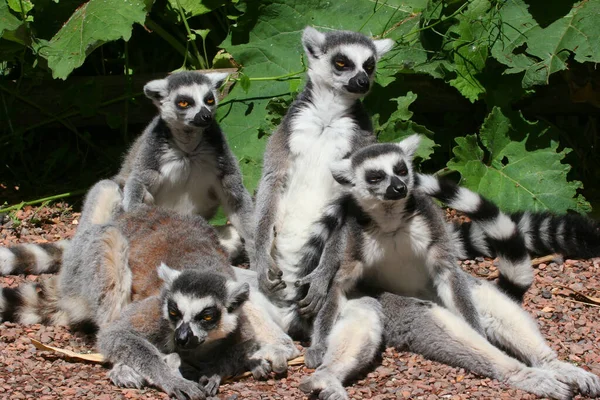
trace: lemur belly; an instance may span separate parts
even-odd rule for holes
[[[382,289],[399,295],[415,297],[423,299],[432,300],[435,296],[425,257],[427,249],[423,245],[423,241],[417,240],[414,235],[419,235],[419,225],[410,224],[403,229],[393,234],[388,234],[380,232],[366,233],[363,242],[363,254],[365,254],[365,269],[364,276],[370,283]]]
[[[169,208],[183,214],[198,214],[206,218],[212,218],[219,204],[217,193],[221,190],[217,177],[216,161],[214,155],[200,153],[192,155],[188,155],[176,150],[170,149],[163,155],[160,169],[161,179],[157,192],[154,194],[155,204]]]
[[[319,106],[311,105],[299,112],[293,121],[289,142],[290,150],[290,161],[285,189],[280,201],[275,228],[277,233],[275,245],[276,249],[274,256],[278,266],[283,272],[283,279],[287,282],[286,297],[293,298],[296,291],[293,283],[297,278],[297,264],[300,258],[300,250],[308,239],[313,224],[321,215],[324,207],[341,189],[338,183],[333,180],[330,168],[330,162],[343,158],[351,149],[351,139],[357,127],[352,119],[343,115],[327,120],[326,116],[335,115],[335,106],[328,107],[325,116],[320,114]]]

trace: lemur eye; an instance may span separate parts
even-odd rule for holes
[[[375,184],[380,182],[385,178],[385,174],[380,171],[368,171],[366,174],[366,181],[370,184]]]
[[[336,61],[335,63],[338,67],[342,68],[345,67],[346,64],[342,61]]]
[[[189,105],[190,104],[186,101],[179,101],[178,104],[179,107],[183,108],[187,108]]]
[[[214,96],[213,98],[212,96],[205,99],[206,104],[211,105],[213,105],[215,102]]]
[[[211,315],[204,315],[203,318],[204,321],[211,321],[213,318],[213,316]]]
[[[405,176],[408,174],[408,169],[405,163],[403,162],[402,162],[394,167],[394,172],[396,175]]]

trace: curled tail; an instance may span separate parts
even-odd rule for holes
[[[461,187],[450,181],[440,179],[431,175],[417,174],[415,184],[423,193],[438,199],[455,209],[464,213],[472,220],[472,224],[463,224],[455,228],[456,236],[462,247],[459,251],[466,258],[477,256],[499,257],[499,277],[498,286],[513,299],[521,301],[525,293],[533,283],[534,276],[530,256],[525,237],[515,221],[508,215],[504,213],[493,203],[482,196],[468,189]]]
[[[511,214],[511,219],[515,222],[525,239],[526,245],[530,253],[538,255],[545,255],[553,253],[557,253],[569,258],[585,258],[600,257],[600,222],[578,214],[554,215],[548,212],[533,213],[529,212]]]
[[[62,256],[70,242],[66,240],[62,240],[53,243],[35,244],[21,244],[11,247],[0,247],[0,275],[34,274],[55,273],[59,271],[62,261]]]
[[[0,322],[6,321],[25,324],[67,325],[66,313],[60,311],[58,305],[58,291],[57,286],[58,276],[53,276],[38,283],[25,283],[15,288],[4,288],[0,289]]]

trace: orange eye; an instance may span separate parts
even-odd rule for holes
[[[205,315],[204,317],[203,315],[203,320],[208,321],[210,321],[214,318],[210,315]]]
[[[178,314],[176,311],[172,310],[170,310],[169,313],[171,316],[176,317]]]
[[[188,107],[189,103],[186,101],[179,101],[178,104],[178,106],[184,108]]]
[[[341,61],[337,61],[335,62],[337,66],[341,68],[345,67],[345,63]]]
[[[212,98],[210,98],[206,100],[206,103],[210,105],[214,104],[215,100]]]

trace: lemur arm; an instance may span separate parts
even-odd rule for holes
[[[146,170],[142,171],[134,171],[130,174],[125,183],[123,192],[123,207],[125,211],[130,211],[136,206],[142,204],[154,205],[154,198],[151,192],[153,188],[158,186],[160,179],[160,172],[153,170]]]
[[[250,257],[251,268],[257,272],[260,290],[268,294],[285,288],[286,284],[282,281],[282,271],[275,264],[271,254],[274,238],[274,226],[281,195],[280,191],[284,185],[287,173],[287,162],[289,155],[289,150],[286,143],[286,138],[283,130],[280,126],[270,138],[264,156],[263,170],[256,197],[255,221],[256,225],[255,236],[255,251]]]
[[[254,209],[252,199],[250,195],[243,184],[243,180],[237,160],[232,152],[226,147],[219,162],[221,173],[221,190],[219,194],[221,204],[232,225],[237,229],[241,236],[245,241],[246,248],[253,248],[254,244]]]
[[[107,360],[113,363],[114,367],[110,374],[111,379],[117,386],[138,387],[148,384],[158,387],[166,393],[178,399],[205,399],[205,392],[198,383],[185,379],[172,367],[168,365],[163,354],[159,350],[151,341],[167,342],[170,329],[161,317],[161,303],[159,297],[155,296],[128,306],[121,317],[106,327],[100,330],[98,337],[98,347]]]

